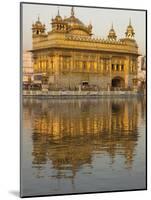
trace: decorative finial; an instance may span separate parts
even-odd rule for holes
[[[91,29],[92,29],[92,24],[90,20],[89,23],[88,28]]]
[[[128,38],[132,38],[130,39],[134,38],[135,33],[133,28],[131,24],[131,18],[129,18],[129,26],[128,24],[127,29],[125,33],[127,39]]]
[[[60,16],[59,6],[58,9],[58,16]]]
[[[72,5],[71,12],[71,16],[74,16],[74,7]]]
[[[129,18],[129,26],[131,26],[131,18]]]
[[[40,15],[38,13],[38,21],[40,21]]]
[[[109,30],[108,39],[112,41],[115,41],[117,37],[116,34],[116,33],[113,26],[113,21],[111,24],[111,29]]]

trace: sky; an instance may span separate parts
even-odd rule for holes
[[[134,29],[135,33],[135,38],[139,47],[139,52],[143,55],[145,54],[146,44],[145,46],[146,40],[146,24],[145,11],[122,10],[112,9],[96,8],[78,7],[74,7],[75,17],[79,18],[83,23],[87,25],[91,23],[93,27],[92,31],[94,35],[104,39],[108,37],[107,36],[113,22],[114,29],[117,35],[117,39],[125,37],[125,32],[127,27],[129,23],[129,19],[131,19],[131,23]],[[39,15],[40,21],[46,25],[46,31],[51,31],[51,18],[56,16],[59,8],[60,16],[65,17],[69,17],[71,14],[71,6],[42,5],[34,4],[23,4],[23,19],[22,23],[23,31],[23,49],[28,50],[32,48],[32,25],[37,19]]]

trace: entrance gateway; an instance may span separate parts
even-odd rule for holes
[[[125,83],[123,78],[121,77],[114,77],[112,80],[112,87],[115,88],[124,88],[125,87]]]

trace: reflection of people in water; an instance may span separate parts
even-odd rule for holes
[[[106,99],[102,100],[95,100],[91,101],[87,100],[61,100],[63,101],[55,100],[35,100],[31,102],[24,100],[24,114],[29,112],[32,117],[32,122],[33,132],[32,136],[33,146],[33,167],[41,164],[45,164],[48,160],[52,161],[53,168],[57,170],[56,178],[68,176],[63,170],[69,170],[73,173],[67,178],[72,178],[75,176],[76,172],[82,165],[87,164],[91,167],[93,154],[97,151],[103,154],[108,154],[113,162],[115,157],[119,154],[124,156],[125,160],[125,167],[130,168],[132,165],[135,147],[137,143],[138,134],[137,130],[139,111],[143,107],[145,107],[141,100],[136,101],[136,99],[117,99],[113,100]]]

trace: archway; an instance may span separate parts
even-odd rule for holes
[[[124,88],[125,86],[124,79],[121,77],[114,77],[112,80],[112,88]]]

